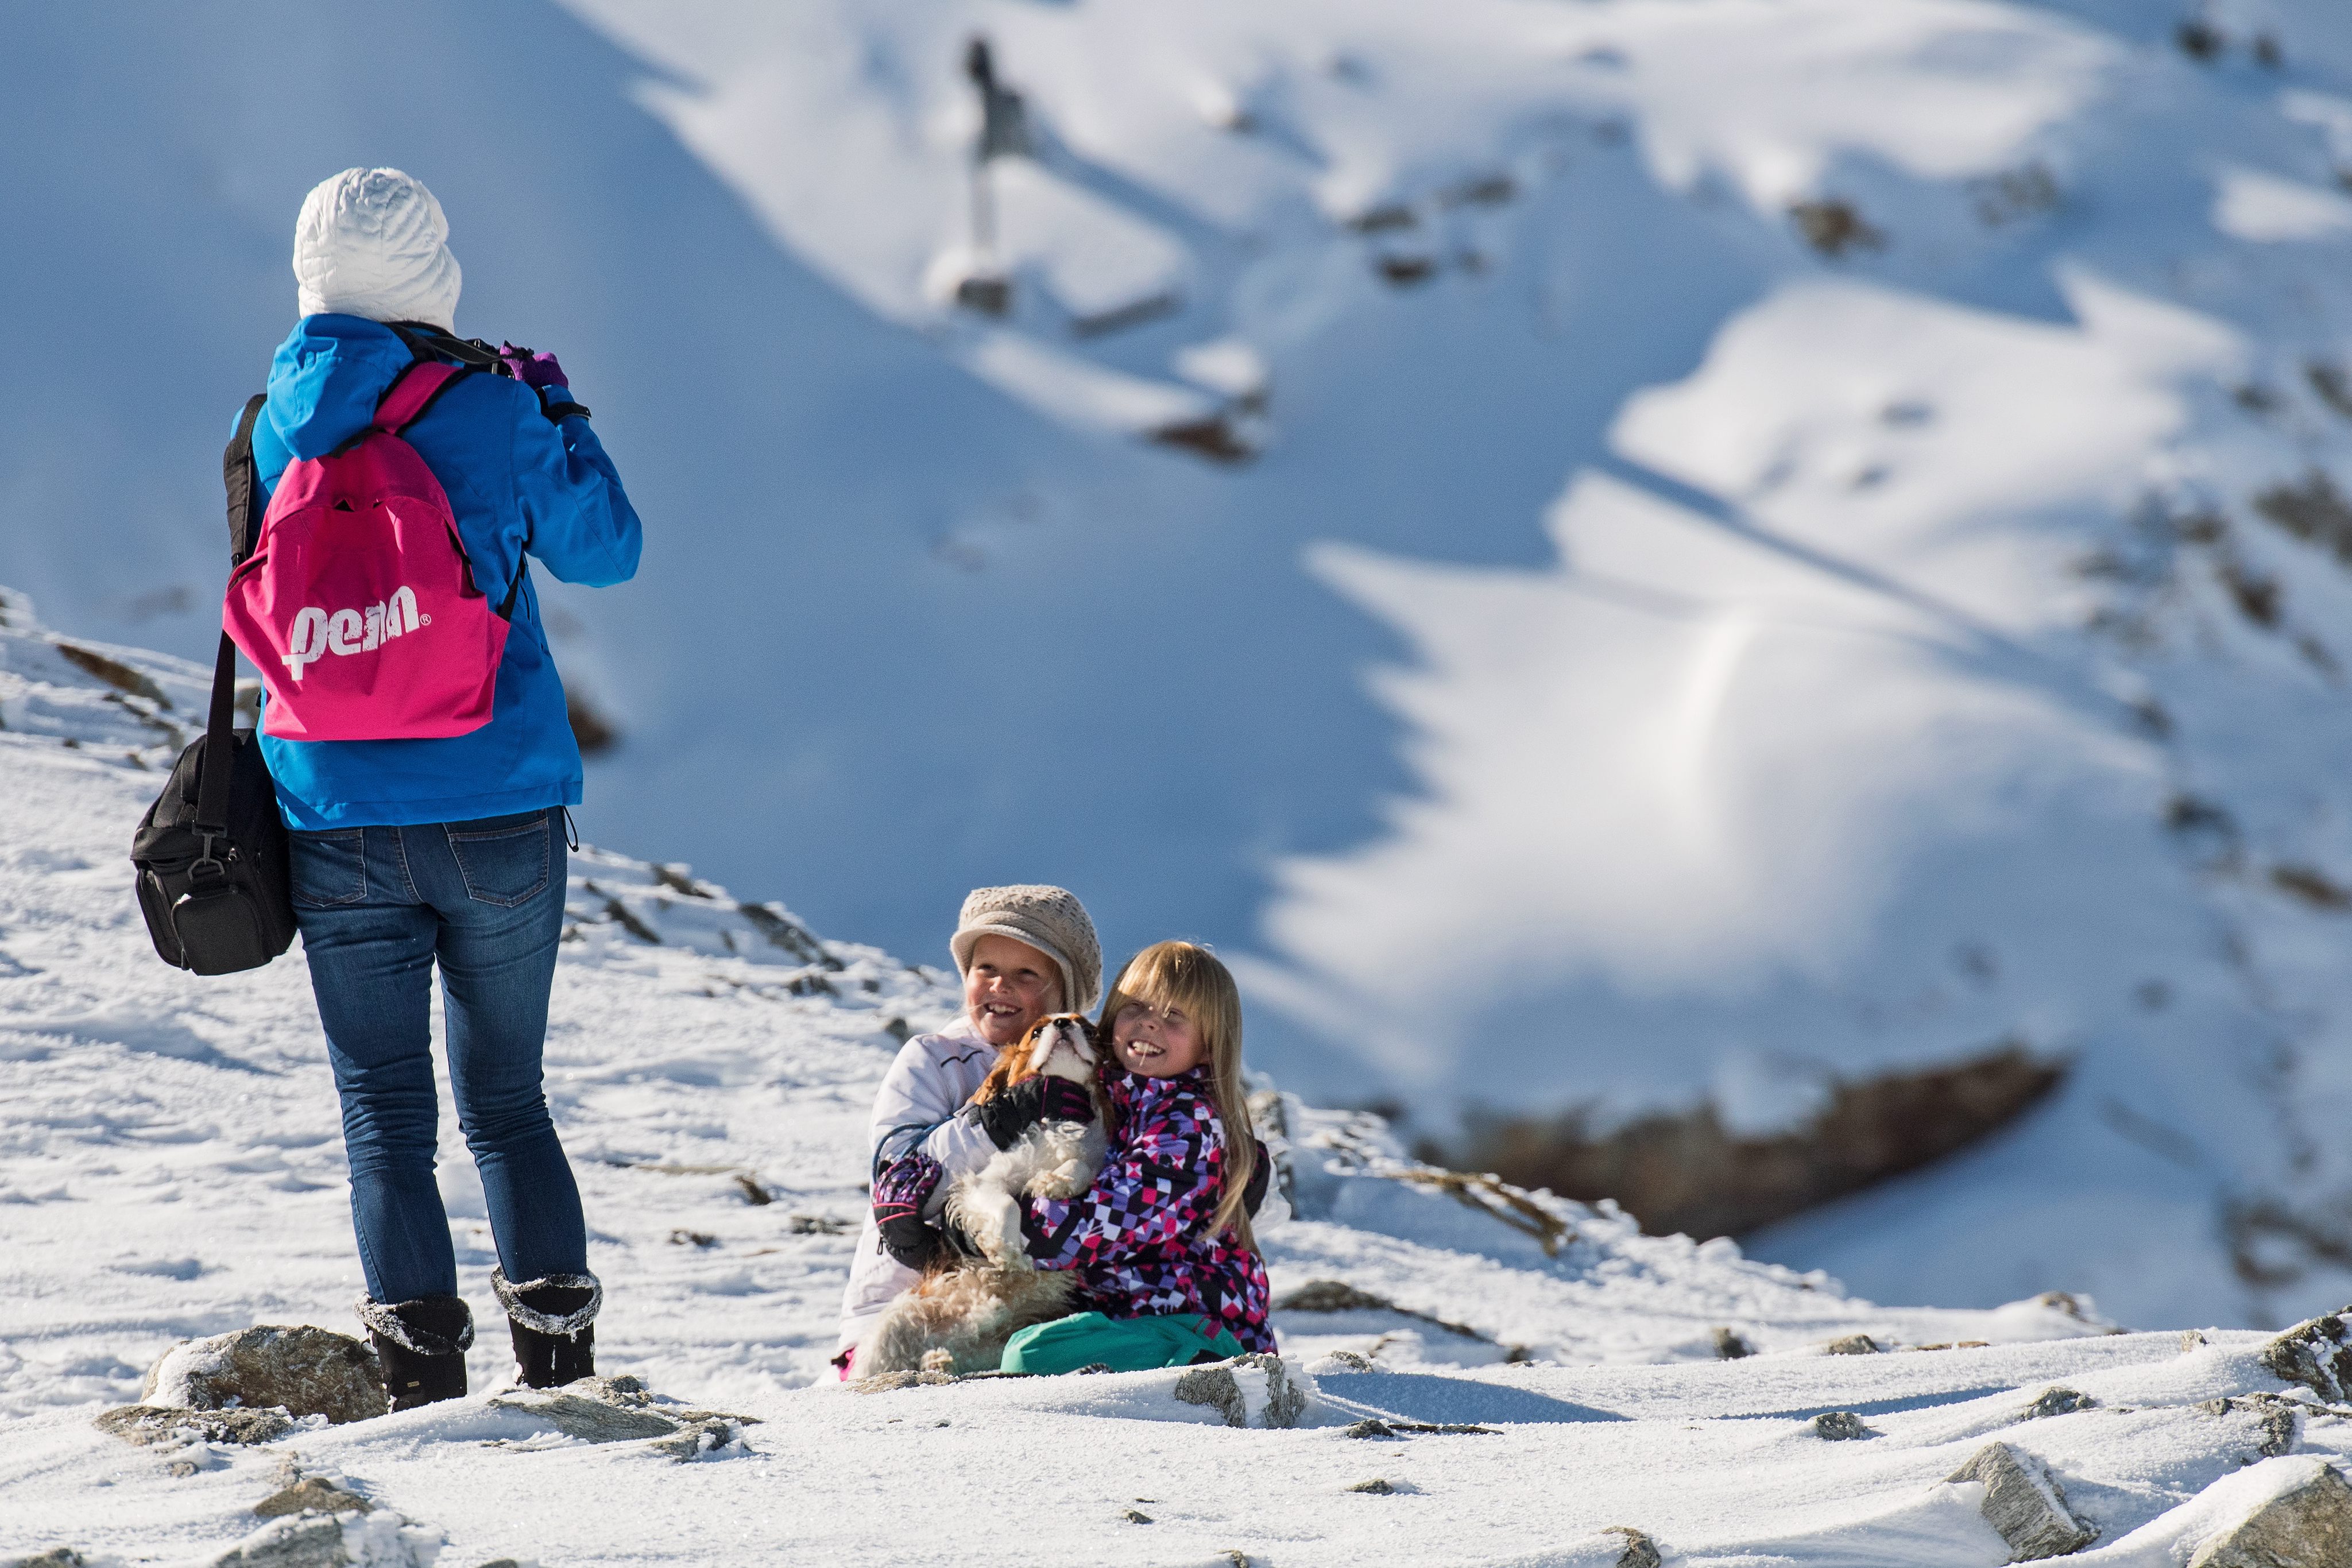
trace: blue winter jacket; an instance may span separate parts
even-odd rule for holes
[[[532,555],[560,580],[603,587],[629,580],[640,560],[641,524],[586,418],[550,423],[533,389],[501,376],[475,372],[446,392],[404,434],[444,486],[477,583],[499,599]],[[583,768],[529,575],[516,601],[488,726],[458,737],[370,741],[300,741],[261,737],[285,821],[296,830],[465,821],[580,802]],[[252,444],[258,476],[270,491],[291,461],[325,455],[372,422],[379,401],[413,355],[386,326],[342,314],[305,317],[276,352]]]

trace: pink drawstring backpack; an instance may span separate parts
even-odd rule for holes
[[[370,427],[331,455],[290,464],[271,497],[256,549],[228,579],[224,627],[267,684],[264,733],[279,738],[312,741],[446,737],[467,734],[489,723],[499,671],[521,573],[499,606],[478,587],[442,484],[400,434],[468,370],[437,361],[419,361],[403,372],[383,397]]]

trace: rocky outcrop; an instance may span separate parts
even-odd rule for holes
[[[2263,1365],[2284,1381],[2310,1388],[2324,1400],[2341,1403],[2352,1397],[2352,1306],[2342,1311],[2300,1322],[2267,1343],[2259,1355]]]
[[[2189,1561],[2188,1568],[2284,1568],[2352,1563],[2352,1486],[2334,1467],[2318,1462],[2307,1479],[2281,1491],[2242,1521],[2205,1542]]]
[[[674,1459],[688,1460],[740,1439],[744,1427],[757,1423],[757,1418],[664,1402],[658,1404],[639,1378],[626,1376],[583,1378],[560,1389],[521,1389],[492,1397],[491,1406],[524,1412],[552,1426],[560,1433],[591,1443],[646,1441],[647,1447]]]
[[[371,1346],[350,1336],[320,1328],[260,1325],[228,1334],[183,1342],[160,1358],[148,1374],[141,1396],[145,1404],[202,1411],[279,1407],[297,1418],[319,1414],[337,1425],[383,1415],[388,1409],[378,1361]]]
[[[94,1419],[98,1428],[140,1447],[175,1447],[196,1441],[247,1446],[271,1441],[295,1430],[295,1423],[284,1410],[271,1408],[201,1411],[182,1407],[133,1405],[110,1409]]]
[[[1953,1483],[1977,1481],[1986,1488],[1981,1515],[2011,1548],[2013,1562],[2029,1562],[2077,1552],[2098,1538],[2098,1529],[2072,1513],[2058,1482],[2035,1458],[2004,1443],[1988,1444],[1947,1479]]]
[[[2076,1391],[2060,1386],[2053,1386],[2045,1389],[2022,1413],[2022,1419],[2045,1418],[2061,1416],[2095,1407],[2097,1401]]]
[[[1742,1137],[1725,1128],[1711,1104],[1684,1114],[1649,1116],[1609,1133],[1595,1134],[1581,1113],[1549,1119],[1487,1117],[1475,1122],[1458,1146],[1425,1145],[1422,1156],[1461,1168],[1493,1172],[1507,1182],[1586,1202],[1612,1197],[1654,1234],[1686,1233],[1698,1239],[1752,1230],[1942,1159],[2001,1128],[2046,1096],[2063,1079],[2064,1068],[2012,1045],[1961,1064],[1838,1083],[1825,1110],[1800,1130],[1767,1137]]]
[[[1229,1427],[1295,1427],[1307,1407],[1308,1396],[1302,1374],[1296,1374],[1279,1356],[1264,1353],[1253,1353],[1228,1362],[1187,1369],[1177,1378],[1173,1392],[1178,1401],[1216,1409]]]
[[[1822,1413],[1815,1417],[1812,1424],[1816,1435],[1826,1440],[1837,1441],[1860,1439],[1872,1436],[1871,1432],[1858,1414],[1846,1410]]]
[[[296,1479],[254,1506],[253,1512],[260,1518],[270,1519],[308,1512],[325,1514],[372,1511],[373,1505],[369,1500],[328,1477],[314,1475]]]

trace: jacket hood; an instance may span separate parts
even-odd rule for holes
[[[316,459],[331,452],[371,423],[379,401],[414,358],[408,347],[386,326],[352,315],[320,314],[303,318],[275,353],[267,385],[268,419],[295,458]]]

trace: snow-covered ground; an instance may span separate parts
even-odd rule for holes
[[[1202,0],[1183,6],[680,0],[346,7],[278,0],[225,25],[186,6],[16,7],[0,51],[0,193],[34,238],[3,260],[22,376],[0,387],[0,571],[70,631],[206,654],[222,572],[212,455],[289,315],[286,230],[303,189],[345,163],[400,162],[441,192],[468,276],[460,327],[561,350],[649,520],[646,573],[623,591],[548,596],[566,676],[619,726],[584,823],[920,958],[966,887],[1042,877],[1077,888],[1119,951],[1178,932],[1244,959],[1260,1060],[1317,1100],[1399,1103],[1435,1134],[1465,1109],[1612,1119],[1706,1103],[1738,1131],[1801,1129],[1836,1082],[2019,1046],[2071,1066],[2061,1091],[1990,1145],[1751,1242],[1878,1296],[1978,1304],[2085,1287],[2125,1322],[2281,1323],[2352,1296],[2352,799],[2343,627],[2352,605],[2352,13],[2336,0]],[[965,179],[977,107],[959,63],[977,33],[1025,102],[1033,155],[997,169],[998,255],[974,256]],[[1135,725],[1171,735],[1151,768],[1040,766]],[[961,675],[1016,669],[1037,718],[1023,745]],[[952,305],[955,278],[992,264],[1013,286],[1001,319]],[[1251,460],[1226,464],[1151,434],[1205,422]]]
[[[1404,1161],[1377,1119],[1260,1096],[1295,1212],[1265,1231],[1272,1271],[1284,1352],[1313,1390],[1298,1428],[1229,1430],[1215,1411],[1172,1398],[1173,1373],[852,1392],[824,1367],[862,1189],[864,1113],[899,1034],[937,1021],[955,1000],[940,974],[814,935],[778,905],[743,905],[686,870],[588,849],[574,859],[549,1051],[551,1093],[589,1207],[592,1262],[609,1290],[599,1360],[670,1396],[759,1419],[744,1438],[684,1465],[640,1442],[593,1445],[489,1398],[507,1365],[494,1322],[472,1352],[473,1399],[253,1447],[133,1448],[91,1427],[175,1341],[268,1322],[352,1328],[345,1305],[357,1290],[335,1104],[299,948],[257,973],[205,981],[157,963],[127,893],[126,840],[203,703],[205,668],[44,631],[22,595],[0,601],[0,1560],[66,1546],[93,1563],[206,1563],[264,1524],[250,1511],[292,1473],[332,1479],[376,1504],[345,1529],[363,1563],[1551,1563],[1611,1568],[1638,1529],[1672,1564],[1993,1565],[2011,1550],[1983,1520],[1984,1485],[1945,1479],[1994,1438],[2044,1463],[2099,1542],[2084,1563],[2165,1565],[2352,1449],[2352,1422],[2317,1405],[2208,1404],[2281,1389],[2251,1332],[2125,1333],[2063,1297],[1979,1311],[1876,1307],[1826,1277],[1746,1260],[1730,1242],[1643,1237],[1621,1217]],[[489,1310],[480,1194],[446,1106],[442,1175],[467,1296]],[[1357,1438],[1346,1428],[1366,1416],[1487,1429]],[[2068,1414],[2025,1415],[2052,1385],[2093,1402]],[[1831,1442],[1813,1417],[1844,1410],[1866,1436]],[[1826,1354],[1858,1334],[1882,1354]]]

